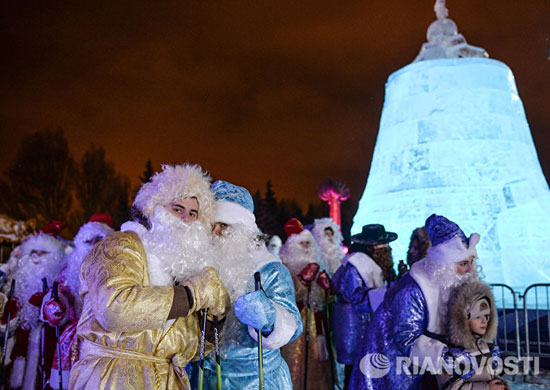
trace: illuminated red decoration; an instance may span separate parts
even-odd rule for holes
[[[341,182],[331,179],[330,178],[319,187],[318,193],[318,197],[322,200],[328,202],[330,211],[330,216],[335,223],[339,225],[341,230],[341,213],[340,206],[341,202],[349,199],[350,195],[350,191],[347,185]]]

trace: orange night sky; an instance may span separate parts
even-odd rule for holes
[[[435,18],[432,0],[411,1],[387,0],[357,1],[175,1],[159,2],[124,0],[84,2],[48,2],[12,1],[2,3],[0,38],[3,55],[0,64],[1,93],[0,116],[0,170],[4,170],[12,161],[22,135],[47,128],[64,129],[76,159],[93,143],[104,147],[109,159],[136,184],[148,158],[158,170],[160,163],[189,161],[201,164],[214,176],[248,187],[251,191],[264,190],[266,181],[271,178],[277,197],[295,197],[304,205],[316,199],[318,184],[330,177],[348,182],[352,195],[350,206],[355,207],[365,185],[383,103],[385,81],[392,72],[413,61],[425,39],[426,29]],[[550,175],[550,60],[550,2],[546,0],[447,0],[450,15],[470,44],[485,48],[493,58],[504,62],[513,69],[545,175]]]

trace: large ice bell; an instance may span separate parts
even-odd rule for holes
[[[363,225],[370,223],[383,223],[387,230],[399,233],[398,241],[392,244],[395,260],[405,259],[411,231],[420,226],[431,213],[441,214],[458,223],[468,236],[472,231],[482,234],[478,249],[479,261],[488,282],[508,284],[518,291],[535,282],[550,283],[550,190],[542,172],[512,71],[504,63],[479,56],[467,58],[447,58],[421,59],[393,73],[387,81],[385,100],[376,144],[365,190],[354,219],[352,234],[360,232]]]

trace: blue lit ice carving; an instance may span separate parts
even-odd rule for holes
[[[429,59],[410,64],[392,74],[386,85],[386,95],[376,144],[365,191],[359,205],[351,232],[357,234],[365,223],[383,223],[387,230],[399,233],[399,239],[392,244],[395,260],[405,259],[412,229],[422,226],[427,217],[433,213],[444,215],[459,224],[467,235],[476,232],[482,234],[477,253],[487,281],[491,283],[505,283],[520,291],[534,282],[550,282],[550,191],[542,172],[512,72],[504,63],[484,58]]]

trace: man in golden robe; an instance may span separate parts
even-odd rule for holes
[[[190,389],[184,367],[190,361],[198,358],[201,350],[201,333],[197,313],[200,309],[208,309],[208,314],[223,318],[230,307],[229,296],[215,269],[202,266],[209,263],[209,236],[214,210],[214,201],[210,186],[210,179],[199,166],[186,165],[166,166],[139,190],[134,202],[134,211],[140,214],[136,222],[126,222],[119,232],[114,232],[93,248],[82,264],[80,293],[83,298],[84,305],[77,332],[81,341],[80,359],[72,368],[69,389]],[[208,351],[212,346],[207,342],[205,347]]]

